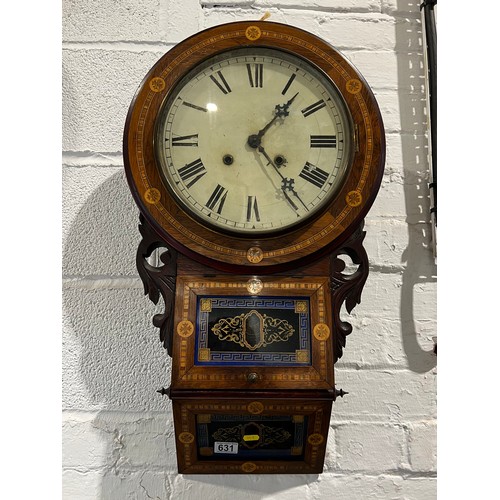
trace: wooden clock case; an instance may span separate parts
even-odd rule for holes
[[[216,26],[190,37],[161,58],[144,79],[130,107],[124,131],[124,162],[130,189],[141,212],[139,228],[142,236],[135,261],[147,295],[156,304],[162,297],[166,309],[153,317],[153,324],[160,329],[160,338],[172,359],[171,388],[160,391],[172,399],[179,472],[193,474],[216,473],[322,473],[333,401],[344,392],[335,388],[334,365],[341,355],[352,326],[339,317],[343,305],[349,313],[359,302],[368,274],[368,259],[363,246],[363,221],[378,192],[384,168],[385,148],[383,125],[375,98],[361,75],[335,49],[308,32],[278,23],[251,21]],[[274,237],[257,238],[220,234],[190,216],[170,197],[158,171],[153,144],[154,122],[166,92],[192,67],[216,52],[248,45],[277,47],[303,57],[324,71],[341,91],[352,117],[355,149],[350,170],[339,192],[325,210],[302,226]],[[353,264],[346,272],[345,258]]]
[[[167,246],[143,220],[140,226],[143,237],[137,256],[137,266],[147,294],[155,304],[162,296],[166,311],[153,317],[153,322],[160,330],[160,339],[172,358],[171,388],[159,391],[172,399],[179,473],[192,474],[217,473],[321,473],[323,469],[332,404],[343,391],[335,387],[334,364],[342,355],[347,336],[353,327],[339,317],[343,305],[349,313],[360,301],[363,287],[368,275],[368,259],[362,244],[365,234],[361,227],[342,245],[314,263],[289,271],[262,275],[225,273],[196,262]],[[248,316],[253,310],[264,316],[278,315],[285,302],[293,302],[295,308],[306,312],[303,345],[283,348],[276,352],[265,347],[262,329],[260,338],[251,337],[244,348],[235,341],[242,341],[242,335],[232,342],[235,349],[218,350],[208,345],[206,337],[207,310],[216,306],[226,298],[233,300],[222,319]],[[239,454],[214,454],[214,440],[207,437],[211,426],[221,441],[238,439]],[[159,267],[149,264],[151,254],[162,249]],[[345,256],[355,264],[354,272],[345,273]],[[262,291],[256,294],[249,291],[256,281],[262,283]],[[256,443],[243,441],[247,436],[260,436]],[[259,454],[255,448],[244,445],[260,444],[265,453]],[[220,424],[225,422],[228,434],[221,434]],[[242,353],[247,354],[250,359],[241,363]],[[283,432],[287,438],[276,436],[277,430]],[[264,308],[261,299],[268,301],[271,305]],[[252,359],[251,353],[260,353],[261,357]],[[266,361],[264,354],[271,354],[271,361]],[[246,304],[235,304],[239,298]],[[277,440],[273,448],[270,438]]]

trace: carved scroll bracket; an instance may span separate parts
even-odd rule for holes
[[[333,318],[333,326],[336,333],[334,347],[334,363],[343,356],[343,349],[346,344],[346,337],[352,332],[352,325],[340,319],[340,309],[345,302],[347,312],[350,314],[354,307],[361,302],[361,294],[369,272],[369,266],[367,254],[363,246],[363,241],[366,233],[363,229],[364,225],[364,220],[357,229],[346,242],[331,254],[330,259],[330,288],[332,292]],[[344,272],[346,267],[345,261],[339,256],[347,255],[357,267],[355,271],[351,273]]]
[[[160,329],[160,340],[170,356],[172,355],[175,286],[177,274],[177,251],[160,238],[141,214],[139,228],[142,238],[137,250],[136,263],[138,271],[144,286],[144,292],[155,305],[159,302],[160,294],[164,301],[165,308],[163,313],[153,315],[153,325]],[[336,333],[334,344],[334,362],[341,358],[346,344],[346,337],[352,332],[352,325],[340,319],[340,311],[344,303],[349,314],[355,306],[361,302],[361,294],[369,272],[368,258],[363,245],[365,234],[363,222],[347,241],[330,255],[330,288],[332,292],[333,328]],[[353,272],[346,272],[346,265],[341,255],[347,255],[358,268]],[[155,251],[159,251],[159,264],[151,263],[151,257]]]
[[[154,231],[141,214],[139,228],[142,238],[137,250],[136,263],[139,274],[144,286],[144,292],[154,304],[158,303],[161,294],[166,308],[163,313],[154,315],[153,320],[153,325],[160,329],[160,340],[170,356],[172,356],[173,321],[176,275],[177,277],[177,251],[166,244]],[[164,250],[159,255],[160,265],[155,265],[148,261],[156,250]]]

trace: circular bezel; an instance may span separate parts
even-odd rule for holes
[[[221,233],[252,239],[264,237],[275,237],[292,230],[298,229],[317,217],[338,193],[344,183],[347,172],[352,163],[354,138],[352,122],[342,95],[329,78],[318,68],[296,54],[292,54],[284,50],[272,47],[258,46],[245,46],[247,47],[232,48],[213,55],[201,62],[184,75],[166,95],[157,116],[153,141],[156,158],[165,187],[183,210],[201,223]],[[311,211],[296,220],[274,228],[240,229],[216,223],[207,210],[205,215],[194,209],[181,195],[175,188],[175,181],[168,172],[166,155],[162,130],[179,95],[190,81],[208,68],[230,59],[244,58],[244,51],[250,51],[249,57],[260,56],[281,58],[282,62],[296,64],[300,61],[300,69],[306,72],[314,78],[323,86],[334,100],[335,109],[338,113],[343,127],[342,134],[343,151],[339,171],[332,187],[324,198],[317,202]]]
[[[374,201],[382,179],[385,157],[385,137],[379,109],[372,92],[360,73],[335,49],[323,40],[299,28],[267,21],[243,21],[213,27],[194,35],[175,46],[156,63],[143,80],[130,106],[124,130],[124,163],[130,189],[143,215],[162,239],[179,251],[200,262],[224,271],[247,273],[258,268],[260,274],[293,268],[311,261],[343,243],[360,224]],[[298,56],[320,70],[338,90],[344,101],[352,124],[354,142],[352,160],[339,191],[322,210],[299,226],[274,234],[241,235],[231,234],[218,230],[195,218],[178,203],[165,185],[155,153],[154,141],[155,125],[163,103],[171,91],[183,77],[208,58],[220,53],[243,47],[269,47]],[[251,249],[258,249],[259,259],[253,258],[256,252]]]

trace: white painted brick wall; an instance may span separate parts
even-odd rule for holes
[[[245,499],[432,500],[436,495],[436,357],[431,353],[436,332],[436,271],[431,252],[425,126],[423,64],[419,3],[411,0],[232,0],[228,1],[176,0],[63,0],[63,315],[63,495],[67,500],[180,499]],[[371,270],[360,304],[347,319],[355,327],[336,371],[337,385],[350,393],[334,405],[323,475],[263,476],[182,476],[177,474],[171,403],[154,392],[170,380],[170,362],[151,323],[152,314],[162,311],[162,303],[155,307],[145,296],[135,266],[135,253],[140,237],[137,229],[138,212],[126,184],[121,153],[122,132],[128,106],[144,74],[165,51],[195,31],[224,22],[259,18],[268,10],[272,20],[308,29],[340,49],[357,66],[372,87],[380,105],[387,133],[387,163],[380,194],[367,217],[365,246],[369,254]]]

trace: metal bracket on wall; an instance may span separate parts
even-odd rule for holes
[[[429,147],[430,181],[429,185],[431,206],[430,211],[432,231],[432,242],[435,259],[437,256],[437,41],[436,22],[434,8],[437,4],[437,0],[424,0],[420,6],[422,21],[422,32],[425,48],[424,55],[425,77],[427,96],[428,120],[427,129],[428,127]]]

